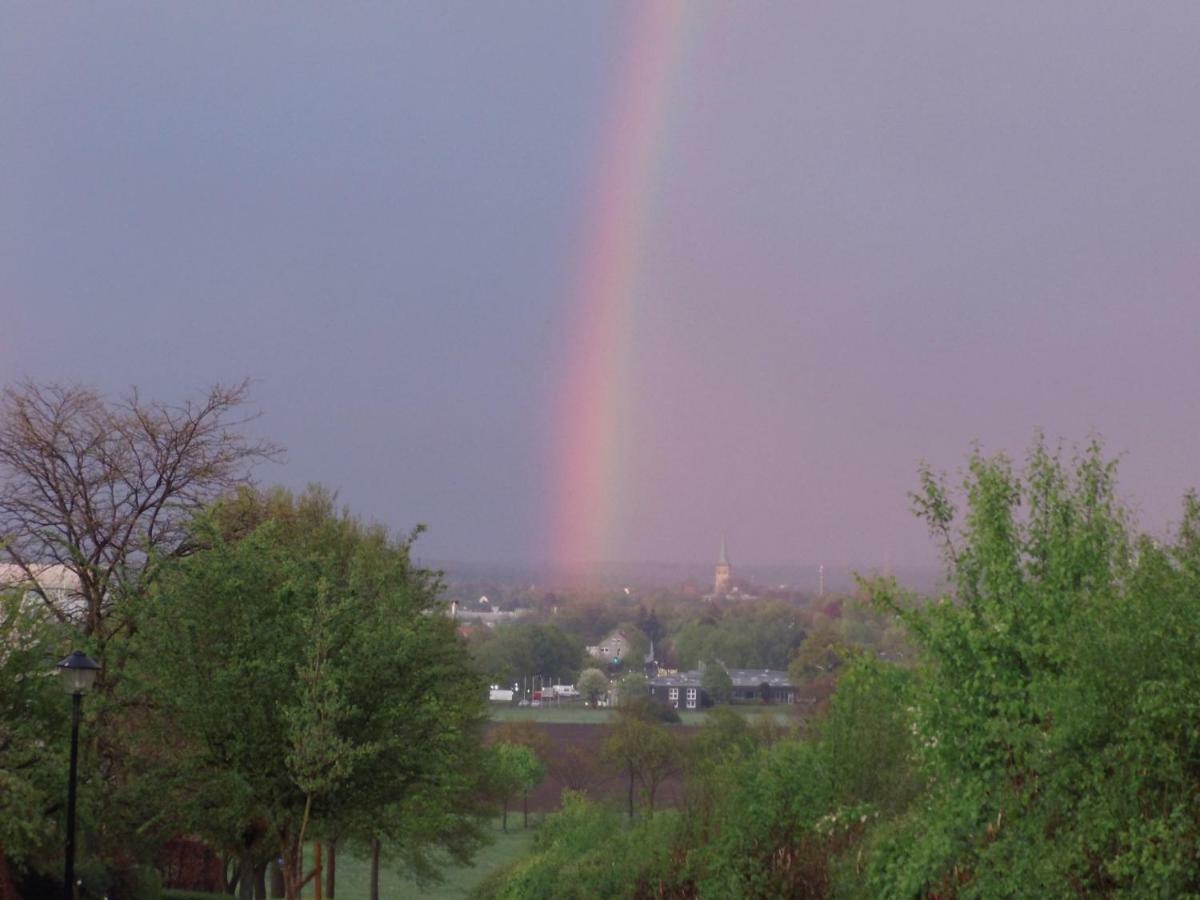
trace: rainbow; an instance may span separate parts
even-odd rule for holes
[[[581,252],[573,276],[571,318],[563,345],[568,351],[553,420],[550,469],[552,479],[548,542],[553,561],[564,567],[581,567],[610,557],[622,490],[621,459],[628,440],[622,429],[630,410],[629,370],[633,307],[651,211],[652,185],[662,147],[667,104],[683,52],[688,15],[695,4],[680,0],[640,0],[633,4],[628,38],[617,74],[596,173],[587,201]]]

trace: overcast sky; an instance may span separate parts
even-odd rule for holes
[[[622,439],[633,450],[620,487],[618,559],[680,561],[713,559],[724,533],[735,562],[924,563],[934,555],[907,505],[919,460],[953,471],[973,446],[1021,454],[1037,428],[1070,444],[1097,434],[1124,459],[1122,485],[1145,526],[1160,531],[1176,518],[1181,492],[1200,483],[1200,114],[1200,3],[1088,3],[697,3],[666,106],[624,373],[636,396]],[[182,400],[213,382],[253,378],[259,429],[288,447],[287,463],[261,472],[266,481],[327,483],[361,514],[401,529],[428,522],[421,554],[437,559],[541,561],[546,555],[547,448],[586,205],[634,16],[627,4],[546,2],[469,4],[7,4],[0,14],[0,381],[27,375]]]

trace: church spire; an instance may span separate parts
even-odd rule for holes
[[[726,542],[723,535],[721,543],[720,555],[714,573],[714,595],[723,596],[730,592],[732,585],[732,567],[728,558]]]

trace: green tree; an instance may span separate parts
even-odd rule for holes
[[[20,593],[0,593],[0,896],[5,896],[6,859],[20,870],[55,871],[61,862],[61,832],[56,830],[63,800],[66,737],[70,728],[67,716],[70,707],[52,674],[53,662],[65,654],[64,629],[51,620],[44,611],[25,602]]]
[[[846,650],[836,627],[827,620],[823,620],[807,634],[788,666],[789,676],[794,684],[800,684],[829,676],[837,671],[842,664]]]
[[[491,745],[489,781],[493,793],[502,803],[502,829],[507,832],[507,815],[510,801],[517,794],[521,794],[523,801],[524,828],[528,828],[528,793],[536,787],[545,776],[546,769],[533,750],[526,746],[501,741]]]
[[[674,650],[680,668],[693,668],[703,660],[718,659],[735,668],[742,667],[784,669],[805,635],[803,616],[797,608],[787,603],[772,601],[753,603],[739,601],[724,614],[718,616],[714,610],[706,618],[686,620],[679,628],[673,640]]]
[[[648,696],[649,682],[645,675],[635,672],[623,676],[617,681],[616,692],[618,704],[623,706],[634,701]]]
[[[672,883],[673,861],[669,855],[674,819],[669,813],[624,824],[618,812],[602,804],[588,802],[583,796],[570,791],[564,793],[562,810],[546,819],[536,833],[532,855],[493,875],[476,895],[504,900],[592,900],[599,897],[672,896],[662,890]],[[680,891],[673,896],[690,896]]]
[[[497,627],[482,633],[472,645],[472,655],[478,669],[490,682],[509,685],[527,676],[541,675],[566,684],[575,679],[583,658],[583,644],[566,634],[554,624],[523,622]]]
[[[678,772],[682,768],[683,752],[678,742],[668,728],[648,717],[641,705],[619,709],[617,719],[604,746],[604,757],[628,779],[628,814],[631,819],[634,814],[634,798],[636,786],[641,786],[645,804],[652,815],[657,792],[663,781]]]
[[[707,663],[701,674],[701,685],[710,700],[714,703],[728,703],[732,695],[733,683],[731,677],[723,665],[714,660]]]
[[[1193,498],[1185,499],[1183,524],[1173,544],[1136,537],[1116,493],[1115,467],[1094,443],[1069,460],[1037,441],[1020,475],[1005,457],[972,456],[963,488],[964,512],[944,481],[925,471],[914,505],[942,546],[954,592],[940,603],[914,607],[886,583],[875,585],[877,598],[904,617],[924,659],[912,692],[910,724],[930,791],[908,814],[885,826],[872,840],[866,890],[876,894],[960,893],[977,896],[1036,894],[1183,896],[1199,891],[1200,833],[1188,793],[1200,777],[1200,735],[1195,726],[1195,697],[1200,695],[1200,654],[1193,636],[1200,627],[1200,582],[1195,571],[1195,526],[1200,517]]]
[[[594,668],[589,668],[580,673],[576,687],[589,706],[595,706],[599,697],[607,692],[609,688],[609,679],[601,670]]]
[[[243,496],[193,525],[196,544],[206,548],[164,570],[159,588],[142,609],[130,667],[180,750],[159,775],[175,788],[181,815],[195,830],[222,845],[241,843],[246,858],[282,855],[287,895],[294,898],[309,875],[299,872],[299,851],[307,837],[384,838],[419,875],[433,873],[427,850],[437,846],[464,857],[480,839],[471,799],[474,789],[469,761],[477,746],[483,691],[437,598],[437,576],[410,564],[410,539],[398,541],[334,509],[332,496],[314,489],[295,500],[285,492]]]

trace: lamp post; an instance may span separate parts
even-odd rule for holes
[[[91,688],[100,666],[83,652],[76,650],[57,664],[63,689],[72,696],[72,719],[70,765],[67,812],[67,831],[65,857],[65,900],[73,900],[74,894],[75,823],[78,735],[83,694]]]

